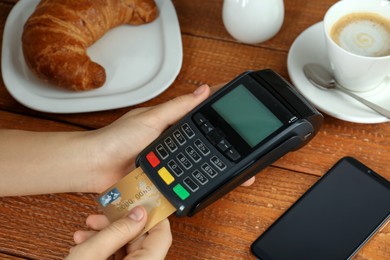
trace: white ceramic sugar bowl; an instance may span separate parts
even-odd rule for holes
[[[222,13],[223,21],[225,27],[232,37],[239,41],[250,44],[260,43],[272,38],[280,29],[283,23],[284,17],[284,4],[283,0],[224,0]]]

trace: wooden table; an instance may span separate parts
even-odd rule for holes
[[[289,207],[332,165],[340,158],[347,155],[356,157],[390,180],[390,123],[374,124],[360,124],[347,122],[325,115],[325,121],[319,133],[308,145],[297,151],[288,154],[260,173],[255,184],[250,187],[240,187],[192,218],[184,218],[170,217],[174,241],[166,259],[253,259],[249,249],[251,243]],[[184,55],[182,69],[171,87],[158,97],[136,106],[101,112],[74,114],[54,114],[38,112],[27,108],[17,102],[7,91],[2,80],[0,83],[0,127],[40,131],[67,131],[98,128],[108,124],[133,108],[154,105],[171,99],[176,96],[192,91],[198,86],[204,83],[213,85],[225,82],[247,69],[258,69],[271,68],[289,80],[287,65],[287,57],[289,49],[295,38],[309,26],[322,20],[323,14],[336,0],[313,1],[303,0],[285,0],[285,19],[281,31],[273,39],[258,45],[248,45],[239,43],[229,36],[223,26],[221,14],[223,0],[199,1],[173,0],[180,21]],[[84,221],[87,215],[97,212],[97,206],[94,200],[96,194],[58,194],[52,195],[0,198],[0,259],[62,259],[73,244],[72,235],[75,230],[85,228]],[[371,240],[358,254],[357,259],[390,259],[390,224]],[[0,5],[0,31],[2,35],[6,19],[16,0],[1,0]]]

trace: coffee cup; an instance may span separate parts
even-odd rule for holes
[[[331,67],[336,79],[341,86],[352,91],[361,92],[372,90],[383,83],[390,74],[390,1],[384,0],[341,0],[329,8],[324,17],[324,27],[327,51]]]

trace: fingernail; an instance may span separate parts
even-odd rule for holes
[[[196,89],[193,93],[193,94],[197,96],[203,93],[206,89],[207,85],[202,85]]]
[[[130,212],[128,216],[129,218],[135,221],[139,221],[143,219],[144,215],[144,211],[140,207],[136,207],[134,208],[130,211]]]

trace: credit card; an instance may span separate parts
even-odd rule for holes
[[[127,215],[131,209],[136,206],[141,205],[145,207],[148,213],[148,220],[142,234],[143,234],[150,230],[151,228],[176,211],[176,209],[159,191],[143,171],[140,167],[138,167],[123,178],[117,183],[109,188],[101,194],[97,199],[100,208],[111,223]]]

